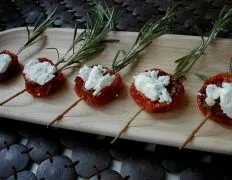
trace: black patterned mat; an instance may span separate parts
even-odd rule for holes
[[[122,11],[122,14],[117,22],[116,30],[129,31],[138,31],[143,24],[148,21],[155,21],[161,18],[170,5],[176,5],[177,13],[176,21],[169,33],[177,34],[196,35],[195,26],[196,25],[200,26],[204,31],[206,35],[210,31],[212,24],[216,19],[221,9],[224,5],[231,7],[232,5],[232,0],[154,0],[104,0],[109,7],[114,7]],[[56,20],[53,25],[55,27],[73,28],[75,24],[78,24],[79,28],[84,28],[84,24],[86,20],[86,12],[91,6],[90,1],[82,0],[10,0],[0,0],[0,30],[1,30],[28,25],[33,25],[41,12],[48,14],[56,7],[59,6],[56,16]],[[220,34],[221,37],[232,37],[232,31],[225,31]]]

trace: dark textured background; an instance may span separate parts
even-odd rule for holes
[[[117,30],[130,31],[138,31],[143,24],[148,21],[155,21],[161,18],[169,6],[175,4],[177,7],[176,21],[171,30],[171,33],[178,34],[183,34],[196,35],[194,25],[198,25],[203,29],[206,34],[210,31],[212,24],[216,19],[221,9],[224,5],[232,7],[232,0],[105,0],[106,4],[110,7],[113,6],[123,11],[122,16],[118,19],[116,28]],[[37,1],[29,0],[0,0],[0,30],[3,30],[16,27],[34,24],[41,12],[48,14],[52,11],[52,9],[59,5],[56,15],[56,20],[53,25],[55,27],[73,27],[77,23],[80,28],[84,28],[84,24],[86,19],[85,10],[90,8],[86,0],[35,0]],[[220,34],[221,37],[232,37],[232,31],[226,31]]]

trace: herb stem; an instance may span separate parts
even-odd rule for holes
[[[230,60],[230,61],[229,74],[232,75],[232,56]]]

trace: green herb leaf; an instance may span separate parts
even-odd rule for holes
[[[186,55],[176,60],[175,63],[177,63],[177,65],[175,69],[173,74],[176,79],[184,80],[186,73],[190,72],[189,71],[198,60],[200,57],[204,52],[208,45],[212,43],[212,42],[216,37],[220,31],[228,25],[232,23],[232,8],[228,10],[225,8],[223,8],[220,13],[218,20],[216,20],[210,33],[206,41],[205,39],[204,41],[203,36],[201,36],[202,40],[200,45],[192,50]],[[198,30],[201,35],[202,33]]]
[[[229,74],[231,74],[232,76],[232,56],[230,62]]]
[[[199,73],[194,73],[195,75],[196,76],[203,81],[205,81],[209,78],[204,75]]]
[[[45,49],[55,50],[57,54],[57,61],[59,61],[60,57],[60,56],[59,52],[57,48],[47,48]]]
[[[26,27],[27,29],[28,39],[24,45],[24,46],[19,49],[17,53],[18,54],[22,52],[23,50],[32,45],[36,42],[38,42],[37,40],[38,38],[46,29],[48,27],[54,22],[54,18],[53,20],[52,18],[55,13],[57,8],[55,8],[49,16],[43,21],[42,20],[42,16],[39,17],[32,32],[31,33],[28,27]],[[42,39],[41,37],[40,40]]]
[[[26,26],[27,33],[27,37],[28,41],[30,37],[30,31],[28,27],[29,26]]]
[[[34,26],[34,30],[36,30],[41,23],[44,17],[44,15],[45,14],[41,13]]]
[[[114,9],[110,11],[108,7],[104,7],[99,3],[88,13],[87,18],[87,23],[86,25],[87,29],[83,31],[80,35],[74,38],[75,39],[65,56],[59,63],[64,63],[64,64],[61,68],[61,70],[66,69],[74,64],[78,64],[80,65],[90,57],[104,50],[105,46],[104,41],[102,41],[106,39],[108,33],[114,28],[115,20],[117,18],[117,14]],[[72,49],[81,41],[82,41],[82,43],[78,49],[71,55],[68,58],[66,57],[69,51]],[[76,36],[75,34],[74,32],[74,36]],[[77,31],[77,29],[74,30]]]
[[[152,40],[166,33],[170,26],[171,22],[173,22],[174,16],[175,16],[175,12],[174,7],[170,7],[172,8],[168,8],[168,9],[165,16],[157,22],[153,24],[148,23],[144,25],[142,29],[140,31],[134,43],[131,48],[128,52],[121,50],[118,51],[114,59],[112,66],[113,71],[117,72],[118,71],[119,71],[134,61],[136,56],[148,46],[148,45],[152,43]],[[118,55],[122,54],[122,56]]]
[[[78,26],[79,25],[75,24],[74,32],[73,43],[74,45],[74,43],[76,39],[77,31]],[[73,55],[75,51],[75,47],[73,46]],[[79,41],[78,40],[78,42],[79,42]]]

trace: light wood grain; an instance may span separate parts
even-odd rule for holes
[[[124,92],[114,101],[108,105],[101,108],[91,107],[82,102],[66,115],[63,121],[54,125],[58,127],[87,132],[111,136],[115,136],[131,117],[137,112],[139,108],[134,102],[128,93],[128,89],[134,75],[147,69],[155,67],[160,68],[168,72],[172,72],[174,68],[174,60],[182,56],[195,46],[201,41],[199,37],[175,35],[165,35],[153,41],[153,44],[146,49],[143,56],[140,56],[135,64],[129,66],[121,72],[125,86]],[[202,82],[190,73],[187,81],[185,81],[186,92],[185,97],[177,109],[167,113],[159,114],[150,114],[143,111],[132,124],[130,128],[122,138],[169,145],[174,146],[180,146],[184,141],[188,135],[197,125],[203,117],[198,108],[196,102],[196,95],[198,90],[201,86]],[[28,122],[46,125],[75,100],[76,96],[73,89],[73,82],[77,72],[71,74],[67,72],[66,76],[68,80],[61,90],[49,98],[43,99],[35,99],[26,93],[7,103],[4,107],[0,107],[0,116]],[[189,148],[228,154],[232,154],[232,130],[221,126],[212,121],[208,121],[188,147]],[[215,43],[208,48],[206,52],[192,70],[192,72],[199,72],[208,76],[227,71],[232,49],[232,39],[218,39]],[[24,64],[30,59],[40,57],[47,57],[56,60],[56,53],[50,50],[44,49],[47,47],[57,47],[62,55],[65,52],[72,39],[73,29],[49,29],[46,31],[47,39],[46,43],[38,43],[24,51],[19,57],[20,62]],[[104,52],[87,62],[87,64],[93,64],[100,63],[106,66],[110,67],[114,56],[118,49],[128,49],[137,36],[137,33],[125,32],[118,32],[116,33],[111,33],[109,38],[120,39],[120,43],[109,44]],[[16,52],[26,39],[26,33],[25,28],[19,28],[0,33],[0,45],[1,49],[9,49]],[[24,83],[22,77],[20,76],[7,83],[0,85],[0,101],[24,88]]]

